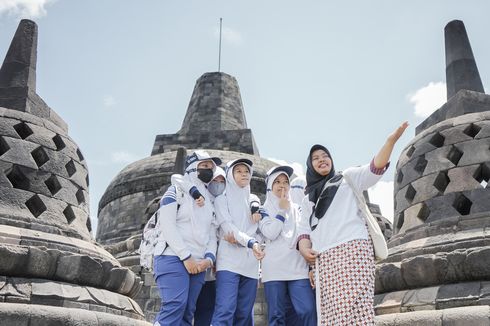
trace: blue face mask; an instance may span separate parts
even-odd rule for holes
[[[220,195],[224,192],[226,185],[224,182],[211,181],[208,185],[207,187],[209,192],[215,197],[219,196]]]

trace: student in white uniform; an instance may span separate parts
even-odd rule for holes
[[[217,257],[216,292],[216,304],[212,322],[212,326],[253,326],[253,308],[257,289],[259,260],[263,258],[263,254],[257,239],[257,221],[252,218],[250,207],[250,184],[252,173],[252,162],[247,159],[239,159],[228,162],[226,166],[226,192],[215,199],[215,207],[218,223],[220,227],[220,240]],[[233,226],[232,230],[234,237],[238,243],[234,244],[224,240],[224,235],[230,232],[222,228],[226,222]]]
[[[171,185],[162,198],[160,205],[160,232],[154,252],[154,276],[161,296],[161,307],[154,324],[158,326],[169,325],[192,325],[193,317],[197,298],[204,283],[205,271],[214,265],[217,244],[216,235],[216,224],[213,207],[205,185],[211,180],[216,166],[221,164],[221,159],[214,157],[210,157],[206,151],[196,151],[186,159],[186,169],[184,178],[190,184],[196,185],[188,192],[184,192],[177,189],[175,185]],[[194,198],[197,190],[204,198],[204,203],[201,204]]]
[[[265,239],[265,256],[262,261],[262,277],[268,309],[268,321],[271,326],[286,325],[286,308],[290,300],[297,317],[296,325],[312,326],[317,325],[314,293],[311,287],[308,274],[309,270],[308,265],[297,249],[297,238],[300,232],[301,216],[297,204],[293,203],[290,196],[290,184],[289,179],[293,172],[292,168],[288,166],[278,166],[268,171],[266,179],[266,200],[261,212],[263,217],[259,227]]]

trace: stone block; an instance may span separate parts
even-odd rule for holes
[[[390,263],[386,264],[382,264],[377,270],[376,280],[380,280],[379,281],[384,292],[406,288],[406,284],[402,276],[400,265],[400,263]],[[376,291],[380,291],[377,288]]]
[[[28,248],[21,246],[14,246],[10,245],[0,244],[0,257],[2,257],[2,262],[0,265],[0,275],[18,275],[28,263]]]
[[[79,255],[71,255],[69,256],[63,256],[58,259],[56,274],[57,278],[72,283],[94,286],[102,286],[103,274],[103,270],[101,264],[91,257]]]
[[[408,291],[403,300],[402,305],[407,311],[426,310],[435,310],[436,306],[436,299],[438,294],[439,288],[438,286],[434,287],[431,287],[412,290]]]
[[[386,314],[397,313],[401,312],[401,307],[403,300],[404,296],[406,295],[407,291],[397,291],[395,292],[391,292],[384,295],[383,301],[373,308],[375,308],[375,313],[378,315]]]
[[[402,276],[408,286],[414,288],[424,286],[428,286],[440,284],[443,279],[448,263],[447,258],[435,255],[425,255],[423,256],[419,256],[412,258],[403,260],[401,264]]]
[[[462,307],[450,309],[443,310],[442,313],[443,313],[442,318],[443,326],[490,326],[490,306],[474,306],[472,307]]]
[[[473,251],[469,253],[467,257],[464,265],[466,274],[469,278],[480,279],[486,279],[490,277],[490,267],[488,263],[490,260],[490,248],[484,248],[478,249]]]
[[[466,283],[462,283],[450,284],[442,285],[439,290],[437,297],[436,303],[437,309],[444,309],[465,306],[478,305],[477,301],[480,295],[480,282],[470,282]]]

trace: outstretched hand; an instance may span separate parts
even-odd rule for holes
[[[409,125],[407,121],[405,121],[391,134],[388,137],[388,141],[393,143],[393,144],[397,142]]]

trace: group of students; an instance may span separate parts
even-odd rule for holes
[[[307,158],[306,186],[303,190],[301,180],[296,184],[291,181],[293,170],[290,166],[276,166],[266,173],[266,198],[263,204],[249,189],[253,171],[253,162],[243,157],[226,163],[224,171],[220,166],[222,161],[199,149],[187,157],[185,175],[173,175],[171,185],[161,199],[159,211],[160,216],[158,241],[154,253],[154,275],[161,297],[161,307],[153,325],[229,325],[246,326],[253,325],[253,310],[259,278],[259,266],[267,304],[269,325],[374,325],[373,299],[374,295],[374,254],[368,231],[351,186],[363,191],[374,185],[388,167],[391,153],[396,142],[409,124],[405,122],[392,133],[370,164],[346,169],[342,172],[336,172],[329,149],[321,145],[312,145]]]

